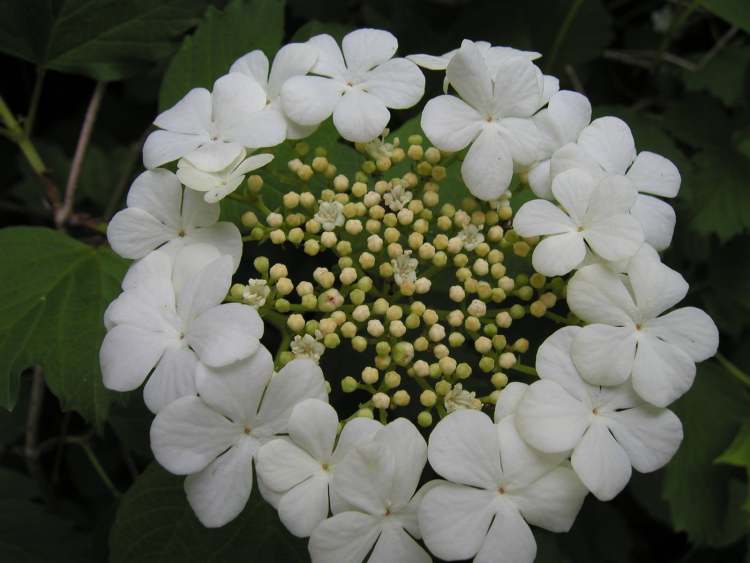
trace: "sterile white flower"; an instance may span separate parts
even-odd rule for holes
[[[318,363],[320,359],[325,351],[325,345],[320,340],[322,336],[319,331],[316,331],[316,335],[305,334],[304,336],[296,335],[290,345],[290,349],[296,358],[309,358]]]
[[[257,309],[265,304],[267,299],[270,294],[271,290],[266,280],[262,279],[249,279],[248,282],[243,291],[242,298],[243,302]]]
[[[383,198],[386,205],[391,211],[398,212],[408,204],[413,199],[413,193],[401,185],[396,185],[384,194]]]
[[[305,138],[313,132],[318,125],[303,126],[289,118],[283,111],[281,101],[281,88],[288,79],[294,76],[301,76],[307,74],[316,62],[318,55],[317,51],[308,45],[297,43],[291,43],[282,47],[275,55],[269,72],[269,63],[265,54],[260,50],[255,50],[244,55],[234,62],[230,68],[230,73],[235,72],[243,74],[255,80],[266,94],[266,105],[261,111],[259,118],[263,120],[263,126],[274,132],[273,137],[280,136],[294,140]]]
[[[421,536],[417,518],[417,511],[423,495],[429,486],[423,487],[415,494],[427,457],[427,445],[416,427],[406,419],[398,418],[374,434],[372,438],[352,449],[337,467],[331,481],[331,500],[333,516],[323,521],[313,532],[308,546],[313,563],[343,562],[360,563],[370,552],[369,563],[429,563],[432,559],[416,542]]]
[[[187,158],[193,165],[205,172],[216,172],[226,169],[240,154],[243,147],[254,148],[273,146],[282,142],[284,137],[264,126],[265,115],[261,110],[266,107],[266,94],[256,81],[241,73],[231,73],[217,79],[211,92],[204,88],[193,88],[173,107],[159,114],[153,123],[160,129],[151,133],[146,140],[143,149],[143,160],[146,168],[154,168],[183,157]]]
[[[417,268],[419,263],[417,259],[411,257],[412,251],[408,250],[390,261],[394,269],[393,277],[396,284],[400,286],[406,282],[411,283],[415,283],[417,276],[416,277]]]
[[[319,222],[325,231],[331,231],[338,227],[342,226],[345,222],[345,217],[343,211],[343,204],[338,201],[318,201],[318,210],[313,218]]]
[[[337,440],[338,418],[335,409],[325,402],[315,399],[308,399],[296,405],[292,411],[288,425],[289,438],[271,440],[261,447],[257,455],[257,471],[259,476],[271,490],[281,495],[277,507],[281,521],[294,535],[301,537],[309,536],[318,524],[329,515],[329,485],[336,468],[350,450],[383,427],[380,423],[371,419],[355,418],[346,424]]]
[[[671,161],[655,153],[644,151],[637,154],[631,130],[626,123],[616,117],[603,117],[595,120],[581,131],[577,143],[570,143],[557,150],[551,160],[551,177],[571,168],[583,168],[597,178],[607,175],[623,175],[631,181],[639,193],[631,212],[641,223],[646,241],[658,250],[664,250],[670,244],[676,220],[672,206],[655,196],[670,198],[677,196],[681,181],[680,173]]]
[[[482,408],[482,404],[480,400],[476,398],[476,393],[465,390],[464,391],[462,383],[456,383],[446,395],[444,399],[444,405],[448,413],[451,413],[457,410],[464,409],[473,409],[478,410]]]
[[[108,331],[101,346],[99,357],[105,386],[116,391],[130,391],[140,386],[151,373],[144,388],[144,402],[155,413],[175,399],[195,393],[194,375],[198,365],[223,366],[250,356],[258,349],[264,329],[262,321],[255,309],[238,303],[221,304],[230,287],[233,268],[231,256],[221,256],[215,248],[202,244],[193,244],[182,249],[174,260],[165,252],[157,250],[133,265],[123,281],[123,293],[109,305],[103,318]]]
[[[439,482],[426,492],[419,511],[419,523],[425,543],[433,554],[444,560],[474,559],[476,563],[511,561],[515,563],[532,563],[536,553],[536,541],[527,523],[556,532],[564,532],[570,529],[581,506],[587,491],[561,454],[545,454],[532,449],[519,436],[510,417],[503,418],[497,425],[484,413],[473,410],[459,410],[443,418],[433,430],[429,438],[428,457],[433,470],[450,482]]]
[[[695,376],[695,363],[713,356],[718,348],[718,329],[706,312],[694,307],[683,307],[661,315],[684,298],[689,286],[680,274],[660,262],[652,251],[638,253],[628,264],[625,278],[600,265],[590,265],[576,272],[568,284],[567,301],[572,312],[589,323],[575,339],[572,350],[573,359],[582,377],[593,385],[613,385],[621,383],[632,377],[633,388],[645,400],[657,406],[667,406],[690,388]]]
[[[537,113],[533,118],[538,130],[540,140],[538,161],[531,165],[527,172],[527,176],[529,185],[536,195],[548,199],[552,199],[550,170],[551,158],[555,151],[568,143],[575,142],[581,132],[589,123],[591,119],[591,104],[586,97],[576,92],[564,90],[556,93],[550,98],[548,106]]]
[[[185,396],[171,403],[159,412],[151,426],[151,446],[156,460],[167,470],[178,475],[188,475],[185,485],[188,501],[201,522],[208,527],[222,526],[233,519],[242,511],[251,493],[253,477],[252,460],[261,445],[281,434],[287,433],[289,417],[295,405],[308,397],[327,401],[325,381],[319,367],[310,360],[293,360],[277,373],[273,374],[273,360],[268,350],[261,346],[257,352],[247,359],[219,369],[199,367],[196,376],[197,396]]]
[[[332,115],[334,124],[341,136],[350,141],[365,142],[374,139],[386,128],[390,117],[389,109],[406,109],[417,103],[423,95],[425,80],[423,74],[415,64],[405,58],[392,58],[398,47],[397,39],[389,32],[375,29],[359,29],[345,35],[340,49],[333,37],[325,34],[312,37],[308,42],[309,47],[318,50],[318,59],[310,72],[316,76],[295,76],[286,81],[281,90],[281,96],[284,112],[295,122],[310,126],[317,125]]]
[[[463,227],[463,229],[456,235],[463,241],[463,250],[472,251],[485,240],[484,234],[482,233],[483,225],[479,226],[472,224],[470,224]]]
[[[606,176],[597,182],[586,170],[572,169],[555,176],[552,185],[552,192],[561,208],[546,200],[538,199],[527,202],[519,209],[513,221],[514,230],[522,237],[545,236],[535,249],[531,260],[536,271],[549,276],[563,275],[580,266],[586,257],[587,247],[604,259],[612,261],[627,259],[635,254],[643,243],[643,232],[638,221],[628,213],[636,196],[636,192],[631,183],[617,176]]]
[[[200,195],[190,190],[184,190],[175,174],[165,169],[143,171],[134,181],[127,195],[127,208],[120,211],[112,218],[107,228],[107,238],[113,250],[124,258],[139,259],[156,249],[173,254],[185,246],[196,243],[205,243],[216,247],[220,253],[229,255],[233,258],[234,270],[238,267],[242,252],[242,243],[240,231],[232,222],[219,222],[220,206],[204,202]]]
[[[224,169],[213,171],[206,171],[187,157],[180,159],[177,165],[177,176],[186,187],[196,191],[203,192],[205,201],[209,203],[216,203],[237,189],[248,173],[264,166],[274,159],[273,155],[264,153],[250,156],[246,158],[247,152],[243,147],[236,158]]]
[[[539,134],[531,116],[546,103],[543,74],[535,65],[524,57],[508,57],[493,68],[488,65],[481,52],[473,42],[465,40],[461,48],[453,57],[447,67],[447,76],[460,97],[444,95],[431,99],[422,112],[421,126],[430,141],[439,149],[452,152],[461,150],[471,145],[461,168],[463,179],[472,194],[481,199],[488,200],[499,197],[509,186],[515,165],[530,166],[539,156]]]
[[[572,451],[572,467],[585,485],[600,500],[609,501],[625,487],[631,477],[631,466],[641,472],[651,472],[665,465],[672,457],[680,445],[683,435],[681,422],[670,410],[652,406],[636,395],[629,382],[611,387],[590,385],[581,378],[571,358],[571,348],[576,338],[584,330],[580,327],[565,327],[554,333],[538,349],[536,368],[541,380],[529,386],[517,407],[515,422],[522,437],[532,446],[542,451],[551,453]]]

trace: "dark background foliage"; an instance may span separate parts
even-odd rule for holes
[[[0,458],[0,561],[298,561],[306,558],[306,549],[281,528],[273,511],[254,497],[241,517],[221,530],[207,531],[197,523],[184,499],[181,481],[152,464],[148,443],[149,418],[138,392],[116,396],[102,388],[96,357],[103,332],[100,317],[127,265],[106,248],[101,227],[122,204],[128,185],[141,168],[139,149],[155,115],[195,85],[209,85],[238,56],[256,47],[272,54],[281,42],[325,32],[338,36],[357,26],[388,28],[399,37],[400,53],[441,53],[456,47],[463,37],[540,51],[544,70],[560,77],[562,86],[588,94],[598,115],[619,115],[631,125],[639,148],[661,153],[676,162],[683,176],[675,241],[664,260],[685,274],[691,286],[687,302],[708,309],[721,329],[721,355],[701,366],[694,388],[674,406],[685,426],[686,439],[671,465],[652,475],[635,475],[627,490],[610,504],[588,500],[571,534],[537,533],[541,562],[749,562],[747,539],[750,525],[747,479],[750,462],[750,333],[750,185],[750,3],[746,0],[286,0],[234,0],[230,3],[189,0],[1,0],[0,5],[0,63],[1,67],[0,212],[0,236],[0,406]],[[93,95],[102,102],[82,166],[72,164],[84,117]],[[59,209],[71,169],[80,171],[70,214]],[[428,76],[428,96],[440,91],[440,76]],[[414,112],[396,112],[393,127],[406,122]],[[53,230],[55,213],[64,229]]]

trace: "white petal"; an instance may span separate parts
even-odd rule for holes
[[[154,122],[156,126],[172,132],[188,134],[207,134],[210,128],[211,118],[211,94],[204,88],[194,88],[172,107],[158,115]]]
[[[494,413],[493,419],[495,423],[499,423],[506,417],[514,415],[523,396],[528,388],[527,384],[521,382],[513,381],[503,388],[496,403]]]
[[[175,174],[165,169],[158,169],[144,171],[134,180],[128,192],[127,199],[127,205],[131,208],[139,208],[147,212],[159,221],[170,228],[176,230],[182,226],[180,205],[183,190]]]
[[[532,165],[528,172],[528,183],[534,194],[541,198],[552,199],[550,167],[551,161],[547,159]]]
[[[312,457],[305,451],[286,438],[277,438],[267,442],[260,447],[256,457],[256,468],[259,476],[270,490],[282,494],[316,474],[321,472],[322,468],[320,462]]]
[[[397,477],[395,456],[393,450],[382,443],[372,441],[361,445],[351,451],[341,463],[336,466],[331,483],[332,497],[337,496],[336,501],[333,505],[334,510],[357,510],[372,514],[384,515],[386,511],[394,481]]]
[[[242,244],[241,233],[235,224],[228,222],[220,222],[208,227],[200,228],[192,230],[189,235],[184,238],[186,244],[208,244],[216,247],[221,254],[231,256],[235,272],[239,264],[242,253]]]
[[[578,225],[582,224],[589,207],[590,202],[595,190],[596,185],[594,180],[586,171],[579,169],[572,169],[561,173],[554,178],[551,189],[555,198],[567,212],[571,217],[574,222]]]
[[[483,57],[475,45],[465,42],[452,58],[446,69],[446,78],[462,98],[485,117],[490,117],[492,108],[492,82],[487,65]]]
[[[482,546],[494,514],[493,502],[498,494],[493,490],[489,491],[448,483],[440,483],[426,493],[419,509],[419,524],[425,544],[434,555],[442,559],[451,561],[468,559],[474,556]]]
[[[587,222],[603,220],[612,215],[629,213],[638,194],[633,182],[625,176],[617,175],[609,175],[599,179],[592,194],[588,211],[585,218]]]
[[[527,391],[518,407],[515,417],[515,423],[520,434],[530,445],[544,452],[554,453],[567,451],[574,448],[588,427],[592,414],[585,404],[573,397],[558,384],[553,381],[540,380],[532,384]]]
[[[278,507],[280,520],[292,534],[298,537],[309,537],[313,531],[329,514],[329,504],[328,480],[323,474],[318,474],[300,483],[292,488],[281,497]]]
[[[631,296],[619,277],[605,266],[594,264],[581,269],[570,279],[566,298],[572,312],[582,319],[592,323],[600,323],[623,326],[632,323],[632,319],[637,318],[637,311]]]
[[[144,402],[151,412],[157,413],[166,405],[183,396],[196,394],[195,375],[197,360],[194,352],[186,348],[180,347],[171,347],[165,351],[144,388]]]
[[[185,337],[187,342],[195,351],[202,362],[211,367],[222,367],[241,360],[251,355],[258,349],[263,332],[264,325],[255,308],[238,303],[226,303],[206,310],[188,325]]]
[[[105,312],[105,324],[109,330],[116,325],[130,325],[147,331],[151,333],[158,333],[165,338],[164,345],[171,343],[176,343],[177,336],[171,321],[174,317],[174,293],[168,278],[151,278],[143,281],[138,285],[126,290],[110,303]]]
[[[584,233],[584,238],[594,252],[606,260],[611,261],[623,260],[634,256],[644,242],[644,235],[639,221],[630,215],[622,214],[613,215],[586,226]]]
[[[478,198],[486,201],[497,198],[507,190],[513,174],[513,164],[511,156],[498,129],[493,127],[486,127],[471,145],[462,165],[461,170],[462,177],[470,192]]]
[[[541,235],[547,235],[571,232],[576,227],[565,213],[552,203],[545,200],[532,200],[523,204],[516,214],[513,220],[513,228],[521,237],[531,237]]]
[[[395,477],[392,483],[389,499],[395,504],[406,505],[415,493],[427,460],[427,444],[422,436],[413,423],[403,417],[394,420],[376,434],[374,440],[387,446],[394,453],[395,467]]]
[[[585,96],[576,92],[564,90],[556,93],[551,98],[547,109],[534,116],[539,129],[545,137],[549,157],[557,149],[570,142],[575,142],[581,130],[590,123],[591,113],[591,104]]]
[[[340,99],[343,89],[343,85],[334,80],[317,76],[296,76],[287,80],[282,87],[281,96],[283,111],[292,120],[302,125],[316,125],[327,119],[333,112]]]
[[[244,120],[249,115],[259,111],[266,105],[267,97],[263,88],[253,79],[243,74],[237,73],[230,73],[217,79],[213,86],[212,97],[212,116],[222,140],[242,143],[241,138]]]
[[[671,161],[660,155],[647,151],[642,151],[638,155],[627,173],[628,178],[634,181],[639,192],[668,197],[675,197],[679,192],[681,177],[678,169]]]
[[[516,507],[510,502],[505,501],[498,503],[497,511],[493,522],[479,552],[474,560],[477,563],[533,563],[536,556],[536,544],[533,534]]]
[[[186,324],[195,319],[203,312],[221,303],[226,296],[230,286],[233,267],[233,262],[231,256],[221,256],[208,262],[211,256],[218,253],[212,246],[195,244],[182,249],[175,260],[175,273],[173,277],[178,288],[177,303],[177,310]]]
[[[316,74],[320,74],[326,76],[335,76],[342,77],[347,71],[343,55],[335,39],[327,34],[323,34],[312,37],[308,40],[307,44],[312,46],[318,54],[316,62],[311,71]]]
[[[356,446],[368,440],[379,430],[384,427],[379,422],[371,419],[363,418],[356,418],[346,423],[339,436],[332,458],[333,463],[338,463]]]
[[[350,563],[361,563],[373,546],[380,533],[380,528],[377,517],[359,512],[343,512],[325,520],[315,529],[311,535],[308,547],[313,563],[345,562]]]
[[[221,185],[223,181],[223,177],[221,173],[202,171],[185,158],[178,160],[177,167],[177,176],[182,183],[187,187],[189,192],[206,192],[212,190]]]
[[[292,441],[307,452],[315,459],[327,462],[331,457],[338,428],[338,417],[335,409],[326,402],[315,399],[307,399],[294,406],[289,419],[288,433]]]
[[[502,484],[506,491],[513,493],[526,488],[531,483],[535,481],[552,470],[568,457],[569,452],[563,452],[548,454],[533,448],[523,440],[516,427],[514,417],[508,417],[496,424],[500,446],[502,471]]]
[[[600,179],[605,173],[601,166],[577,143],[568,143],[554,152],[551,158],[551,176],[553,179],[558,175],[570,169],[580,169],[586,171],[595,179]]]
[[[212,226],[218,221],[220,214],[220,206],[217,204],[207,204],[200,195],[191,190],[184,190],[182,197],[181,220],[179,225],[189,233],[196,228],[208,227]]]
[[[342,51],[349,71],[358,72],[364,72],[391,59],[397,50],[398,44],[396,37],[388,31],[364,28],[349,33],[342,39]]]
[[[554,469],[522,490],[511,494],[510,497],[518,507],[525,520],[531,524],[558,533],[569,531],[573,524],[588,491],[575,473],[567,464]]]
[[[496,429],[490,418],[483,413],[472,410],[457,410],[444,418],[436,425],[429,437],[428,458],[433,469],[444,478],[457,483],[494,490],[497,486],[501,477],[500,454]]]
[[[657,250],[664,250],[670,245],[672,238],[676,222],[676,217],[675,212],[671,205],[657,198],[651,196],[639,194],[636,199],[631,212],[640,222],[645,236],[645,240]]]
[[[577,143],[595,159],[604,170],[611,174],[625,174],[628,168],[636,157],[634,140],[630,129],[624,121],[616,117],[606,116],[595,120],[581,132]]]
[[[539,109],[542,93],[541,72],[538,67],[523,57],[511,57],[498,65],[494,79],[493,114],[505,117],[529,117]]]
[[[118,325],[108,331],[104,339],[99,353],[99,357],[104,387],[117,391],[129,391],[137,388],[144,380],[163,354],[168,342],[162,334],[128,325]]]
[[[119,211],[112,219],[107,226],[107,238],[113,251],[124,258],[133,259],[138,259],[143,257],[176,236],[176,232],[158,220],[148,212],[142,209],[133,207]]]
[[[200,363],[196,370],[196,387],[203,400],[215,410],[222,413],[226,417],[236,422],[253,422],[256,415],[261,398],[267,385],[273,374],[273,359],[270,353],[265,347],[261,346],[256,353],[245,360],[220,369],[211,369]]]
[[[680,273],[670,268],[658,260],[648,251],[637,255],[629,262],[627,270],[629,280],[632,287],[638,309],[644,321],[655,317],[675,305],[685,297],[689,288],[687,283]]]
[[[444,56],[436,56],[424,54],[416,54],[412,55],[408,55],[406,58],[423,68],[430,70],[445,70],[450,59]]]
[[[582,327],[568,326],[559,329],[542,342],[537,352],[535,365],[540,378],[546,380],[554,381],[564,388],[570,395],[582,402],[587,400],[588,392],[587,387],[581,378],[571,356],[571,346],[576,336],[580,334]]]
[[[539,133],[533,120],[526,118],[507,117],[499,121],[497,125],[503,135],[505,143],[509,151],[516,166],[521,167],[530,165],[540,157],[539,137]]]
[[[199,147],[191,152],[184,155],[184,159],[200,171],[209,173],[213,173],[222,171],[228,167],[244,153],[244,149],[241,144],[234,142],[225,142],[221,140],[205,142]],[[180,175],[178,170],[178,176],[184,184],[185,180]],[[198,184],[194,189],[204,189]]]
[[[239,515],[245,507],[251,493],[253,480],[252,465],[253,454],[258,444],[251,438],[244,438],[199,472],[188,476],[184,485],[189,504],[202,524],[208,528],[222,527]]]
[[[608,501],[615,497],[628,484],[632,471],[631,464],[627,454],[615,440],[604,422],[599,421],[591,425],[574,451],[571,460],[572,466],[578,476],[587,488],[601,501]]]
[[[391,563],[395,562],[412,563],[430,563],[433,561],[429,554],[408,534],[403,529],[394,522],[390,523],[386,522],[370,557],[367,563]]]
[[[238,127],[232,134],[233,139],[247,147],[255,148],[276,146],[286,139],[286,133],[287,129],[286,120],[283,114],[275,108],[268,106],[256,112],[250,113],[241,118],[241,127]]]
[[[532,257],[532,263],[536,271],[548,276],[564,275],[579,266],[586,256],[586,249],[581,232],[574,231],[545,237],[535,248]]]
[[[283,46],[276,54],[272,65],[268,83],[268,89],[269,99],[275,98],[280,94],[281,88],[286,80],[293,76],[304,75],[308,73],[315,63],[318,57],[318,52],[314,49],[310,49],[309,45],[294,43]]]
[[[658,338],[647,333],[642,333],[639,339],[633,367],[632,379],[634,389],[645,401],[660,407],[665,407],[685,393],[692,385],[696,371],[695,364],[688,354],[679,347],[663,341]]]
[[[138,287],[153,280],[164,280],[168,283],[162,283],[163,287],[163,292],[155,302],[162,303],[169,301],[174,302],[174,292],[170,282],[173,266],[173,259],[170,254],[160,249],[149,254],[144,258],[133,263],[126,273],[121,285],[123,290],[127,291]]]
[[[421,126],[428,138],[436,147],[446,151],[458,151],[464,148],[476,138],[481,128],[482,119],[479,113],[470,106],[457,97],[448,95],[442,95],[429,100],[422,111]]]
[[[682,425],[678,417],[668,409],[661,409],[646,404],[635,408],[607,414],[610,429],[615,438],[627,453],[633,467],[637,470],[644,473],[654,471],[666,465],[678,449],[683,437]]]
[[[152,169],[173,161],[179,158],[191,153],[204,143],[209,142],[209,134],[200,135],[176,133],[162,130],[158,130],[150,133],[145,142],[143,148],[143,163],[146,168]]]
[[[627,380],[632,372],[636,346],[636,332],[631,326],[615,327],[603,324],[591,324],[584,327],[574,338],[571,350],[572,359],[582,378],[593,385],[617,385]]]
[[[337,130],[345,139],[355,142],[364,142],[369,141],[381,134],[387,125],[390,117],[390,113],[384,104],[378,97],[358,89],[354,88],[344,94],[340,99],[333,113],[333,121]]]
[[[187,396],[172,402],[159,412],[152,423],[150,433],[151,447],[156,459],[165,469],[175,474],[191,474],[203,470],[218,456],[238,440],[242,435],[242,427],[231,422],[222,415],[208,407],[199,397]]]
[[[267,89],[267,85],[269,73],[269,63],[265,54],[260,50],[253,50],[239,58],[230,66],[229,73],[238,73],[243,74],[255,80],[264,90]]]
[[[698,362],[703,361],[715,355],[718,347],[719,337],[718,330],[713,320],[703,311],[694,307],[685,307],[673,311],[665,315],[649,321],[645,325],[647,332],[654,335],[664,341],[679,347],[690,356],[693,361]]]
[[[363,82],[359,84],[361,88],[380,99],[388,108],[397,109],[406,109],[415,105],[424,96],[425,80],[424,75],[414,63],[404,58],[396,58],[388,61],[378,66],[367,73]]]

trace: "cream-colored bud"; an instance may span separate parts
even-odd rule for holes
[[[432,326],[434,324],[438,322],[439,318],[437,312],[431,309],[426,309],[422,316],[423,320],[428,326]]]
[[[439,360],[438,364],[443,375],[451,375],[456,371],[457,363],[455,359],[449,356],[445,356]]]
[[[374,255],[368,252],[363,252],[359,257],[358,261],[361,267],[366,270],[372,268],[375,264],[375,259]]]
[[[408,242],[409,246],[412,250],[416,250],[423,244],[424,238],[422,234],[416,232],[412,232],[408,238]]]
[[[287,319],[287,325],[291,331],[299,333],[303,331],[305,326],[305,321],[304,317],[300,314],[291,314]]]
[[[511,352],[505,352],[499,355],[498,361],[498,365],[503,369],[509,369],[513,367],[516,363],[516,359],[515,355]]]
[[[429,365],[426,361],[422,360],[417,360],[413,365],[414,373],[419,377],[427,377],[429,374]]]
[[[369,191],[364,195],[363,201],[366,207],[371,208],[379,204],[381,200],[381,194],[376,191]]]
[[[487,308],[485,303],[475,298],[469,305],[467,309],[468,313],[477,317],[481,317],[485,315]]]
[[[496,314],[495,322],[499,328],[509,328],[512,323],[512,318],[510,314],[506,311]]]
[[[487,261],[482,258],[478,258],[474,263],[472,267],[474,273],[480,276],[486,276],[489,272],[489,265]]]
[[[321,244],[327,248],[331,248],[336,245],[338,240],[336,234],[330,231],[326,231],[321,234]]]
[[[270,239],[273,244],[283,244],[286,240],[286,236],[283,230],[278,229],[272,231],[269,236]]]
[[[345,322],[341,327],[340,331],[343,337],[351,339],[356,335],[357,331],[357,327],[354,323],[350,322]]]
[[[447,319],[448,324],[453,327],[460,327],[463,323],[464,319],[464,315],[462,311],[458,310],[453,310],[448,314]]]
[[[393,337],[399,338],[403,336],[406,332],[406,327],[403,322],[399,320],[396,320],[389,323],[389,332]]]
[[[431,326],[428,332],[429,339],[433,342],[440,342],[445,338],[446,334],[445,328],[440,324],[435,323]]]
[[[327,169],[329,163],[326,157],[322,156],[318,156],[313,159],[312,163],[312,167],[315,172],[322,173]]]
[[[367,327],[367,331],[371,336],[376,337],[380,337],[384,333],[385,329],[381,321],[376,319],[372,319],[368,321]]]
[[[415,351],[422,352],[426,351],[429,347],[429,342],[426,337],[419,336],[413,343]]]
[[[361,373],[361,378],[364,383],[371,385],[377,382],[379,378],[378,370],[373,367],[369,366],[363,369]]]
[[[414,214],[409,208],[403,208],[397,213],[398,223],[402,225],[408,225],[412,223],[414,219]]]
[[[354,219],[349,219],[345,224],[345,229],[348,234],[355,236],[362,232],[363,228],[361,221]]]
[[[465,291],[462,287],[458,285],[454,285],[449,288],[449,297],[453,302],[459,303],[463,301],[466,297]]]
[[[395,392],[392,398],[392,403],[399,407],[403,407],[409,404],[411,399],[409,394],[406,390],[402,389]]]
[[[367,247],[370,252],[377,253],[381,251],[383,247],[383,239],[379,236],[374,234],[367,237]]]
[[[275,281],[283,277],[288,277],[288,269],[284,264],[280,263],[276,263],[270,268],[269,273],[271,281]]]
[[[396,243],[390,243],[387,248],[387,253],[390,258],[395,258],[402,255],[404,252],[403,248],[400,244]]]
[[[476,351],[482,354],[488,354],[492,349],[492,341],[488,337],[484,336],[480,336],[475,342],[474,344]]]
[[[349,187],[349,179],[345,176],[340,174],[336,176],[333,180],[333,186],[336,191],[341,192],[346,191]]]
[[[290,294],[294,289],[294,285],[292,281],[288,278],[280,278],[276,283],[275,287],[277,291],[281,296],[285,296]]]
[[[321,225],[318,221],[314,219],[309,219],[305,224],[305,230],[311,234],[315,234],[319,233],[321,229]]]
[[[296,291],[300,297],[314,293],[314,287],[311,282],[306,281],[302,281],[297,284]]]
[[[478,332],[481,328],[481,323],[478,318],[473,316],[470,316],[465,319],[464,325],[467,330],[471,332]]]
[[[448,253],[455,254],[459,253],[463,247],[463,240],[458,237],[452,237],[448,242],[447,248]]]
[[[379,265],[378,271],[379,275],[384,278],[389,278],[393,276],[394,271],[393,267],[390,263],[386,262]]]
[[[352,318],[358,322],[363,322],[367,320],[370,315],[370,311],[367,305],[362,304],[356,307],[355,308],[352,313]]]
[[[507,276],[502,276],[498,281],[498,287],[502,288],[506,293],[510,293],[515,287],[515,283],[513,279]]]
[[[429,292],[431,288],[431,280],[425,277],[421,277],[416,280],[414,285],[416,293],[421,295]]]
[[[356,281],[357,277],[357,273],[355,269],[351,267],[344,267],[339,276],[339,279],[343,285],[350,285]]]
[[[286,193],[282,198],[282,202],[284,206],[289,209],[296,208],[300,203],[300,197],[298,193],[292,191]]]
[[[431,407],[435,405],[437,400],[437,394],[433,391],[428,389],[421,392],[420,397],[420,402],[423,406],[427,407]]]
[[[378,392],[372,396],[373,406],[379,409],[387,409],[390,404],[390,397],[386,394],[382,392]]]

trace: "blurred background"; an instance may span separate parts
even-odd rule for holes
[[[63,251],[43,253],[41,267],[30,258],[42,243],[0,236],[0,406],[0,488],[0,561],[304,561],[306,549],[283,530],[274,513],[255,497],[241,518],[221,530],[205,531],[191,515],[178,479],[152,465],[148,441],[149,417],[138,394],[113,396],[100,386],[96,354],[102,337],[101,312],[114,295],[126,264],[108,254],[74,269],[79,252],[105,244],[101,226],[122,206],[130,182],[142,169],[139,150],[155,116],[195,85],[209,86],[237,56],[258,47],[272,55],[280,43],[328,32],[338,38],[357,26],[389,29],[399,38],[399,54],[447,52],[466,38],[543,52],[540,67],[560,78],[561,88],[578,90],[590,98],[596,115],[622,116],[633,130],[638,150],[652,150],[673,160],[683,176],[682,189],[675,203],[679,223],[664,261],[684,274],[691,286],[686,303],[707,309],[721,329],[720,356],[701,365],[694,388],[673,407],[685,424],[685,442],[666,470],[634,477],[626,491],[607,505],[589,499],[570,534],[537,534],[540,562],[749,562],[750,504],[747,487],[750,464],[750,246],[750,2],[746,0],[285,0],[242,0],[207,2],[196,0],[1,0],[0,5],[0,55],[3,134],[0,143],[0,225],[54,226],[50,201],[67,183],[84,117],[93,95],[101,100],[68,223]],[[51,281],[39,314],[5,283],[27,271]],[[427,98],[441,92],[442,74],[429,72]],[[397,129],[419,111],[394,112],[392,129]],[[20,151],[32,143],[43,166]]]

